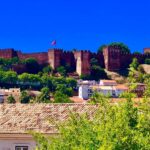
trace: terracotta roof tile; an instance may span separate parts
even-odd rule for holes
[[[86,112],[90,115],[94,113],[98,106],[99,105],[81,104],[3,104],[1,105],[0,106],[0,134],[5,133],[25,133],[29,130],[39,131],[43,133],[54,133],[58,132],[56,128],[55,129],[55,125],[49,122],[50,119],[54,119],[57,121],[65,121],[68,117],[70,113],[70,111],[75,112],[84,113]]]

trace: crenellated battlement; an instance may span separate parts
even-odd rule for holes
[[[146,58],[150,58],[150,48],[145,48],[143,54],[135,54],[122,52],[120,47],[118,46],[108,46],[104,48],[103,52],[95,53],[90,52],[92,51],[86,50],[80,50],[66,51],[62,49],[56,48],[50,49],[49,48],[47,52],[27,53],[22,53],[22,51],[18,51],[13,49],[13,48],[0,49],[0,58],[4,58],[8,59],[10,58],[17,57],[22,60],[24,59],[31,58],[35,58],[38,62],[40,65],[48,64],[54,69],[55,69],[63,64],[61,63],[67,64],[74,68],[76,68],[76,71],[79,75],[84,74],[90,74],[90,60],[91,58],[95,58],[98,60],[98,64],[102,67],[108,69],[106,70],[115,71],[122,69],[127,68],[132,61],[133,58],[137,58],[140,63],[144,63],[144,62]]]

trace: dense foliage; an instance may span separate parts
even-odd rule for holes
[[[15,98],[11,95],[9,97],[8,95],[7,102],[8,103],[12,104],[17,102],[16,101]]]
[[[45,87],[41,89],[41,94],[37,97],[37,101],[35,102],[42,103],[50,103],[50,91],[48,87]]]
[[[98,53],[104,52],[103,51],[103,49],[108,46],[104,44],[105,45],[101,45],[98,49]]]
[[[130,48],[129,50],[128,46],[121,42],[114,42],[112,43],[107,45],[103,45],[99,47],[98,52],[103,52],[103,49],[107,46],[115,46],[120,47],[121,51],[122,52],[126,53],[130,53]]]
[[[61,124],[57,122],[56,126],[58,129],[60,134],[58,136],[50,137],[46,137],[40,134],[34,134],[35,137],[39,145],[38,149],[43,150],[47,149],[48,150],[75,150],[79,149],[84,150],[141,150],[141,149],[145,150],[149,150],[150,148],[150,99],[146,93],[145,94],[144,101],[138,104],[138,107],[135,107],[133,101],[133,97],[130,93],[123,94],[126,99],[127,100],[117,105],[113,105],[109,103],[109,98],[96,95],[99,103],[95,112],[96,113],[92,113],[92,117],[89,117],[88,113],[84,114],[76,113],[71,113],[69,119]],[[148,94],[150,92],[147,90]],[[147,87],[148,90],[150,87]]]
[[[130,48],[129,50],[128,46],[121,42],[114,42],[108,45],[111,46],[116,46],[120,47],[122,52],[126,53],[130,53]]]
[[[100,67],[100,65],[97,59],[95,58],[91,58],[90,63],[90,67],[91,65],[90,70],[90,74],[88,75],[81,75],[80,78],[84,80],[96,80],[97,81],[101,79],[107,79],[107,75],[104,69]]]
[[[128,77],[128,81],[130,84],[135,83],[144,83],[146,79],[150,78],[150,75],[146,74],[142,66],[141,66],[136,58],[134,58],[131,64],[130,64]]]
[[[150,59],[148,58],[146,59],[145,60],[145,64],[150,64]]]
[[[42,150],[77,150],[79,149],[84,150],[150,150],[150,76],[144,73],[143,69],[142,69],[137,60],[138,59],[134,59],[130,66],[129,71],[129,75],[128,79],[129,83],[137,83],[140,79],[142,73],[142,82],[146,84],[146,86],[143,98],[140,102],[134,102],[135,94],[130,90],[127,92],[122,94],[121,97],[124,98],[124,101],[118,102],[117,105],[110,103],[110,99],[109,95],[105,96],[102,94],[94,93],[90,100],[91,105],[96,103],[97,108],[93,114],[89,116],[91,110],[88,112],[83,114],[79,113],[74,113],[70,112],[70,117],[63,122],[57,122],[53,121],[52,123],[58,128],[59,134],[56,136],[52,136],[48,137],[43,135],[39,133],[33,133],[33,135],[37,141],[38,145],[37,149]],[[56,101],[61,102],[64,97],[62,93],[58,92],[56,94],[58,98]]]
[[[66,68],[63,66],[61,66],[57,68],[57,72],[61,74],[60,75],[65,77],[67,74]]]
[[[56,91],[54,97],[54,103],[71,103],[73,102],[69,99],[68,95],[65,94],[61,91]]]
[[[28,93],[27,91],[23,91],[21,92],[20,101],[21,103],[25,104],[30,102],[31,97]]]
[[[46,86],[47,87],[52,91],[52,92],[56,90],[57,86],[61,84],[62,85],[69,88],[75,89],[77,85],[77,83],[75,79],[66,77],[67,78],[61,77],[56,77],[50,76],[47,74],[42,74],[41,76],[38,74],[34,74],[24,73],[20,75],[17,75],[17,73],[13,71],[0,71],[0,81],[1,87],[10,88],[15,86],[16,87],[20,87],[22,89],[37,89],[39,90]]]

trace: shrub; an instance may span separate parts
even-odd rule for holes
[[[13,103],[17,103],[16,102],[15,98],[11,95],[7,98],[7,102],[11,104]]]

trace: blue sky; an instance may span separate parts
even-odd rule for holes
[[[142,51],[144,47],[150,47],[150,13],[149,8],[150,4],[150,0],[83,0],[0,0],[0,48],[14,48],[26,52],[30,52],[47,51],[48,48],[52,48],[50,44],[52,40],[57,40],[57,48],[62,48],[68,50],[75,48],[80,49],[85,49],[89,50],[96,51],[100,45],[105,44],[116,41],[117,42],[123,42],[129,46],[132,51]]]

